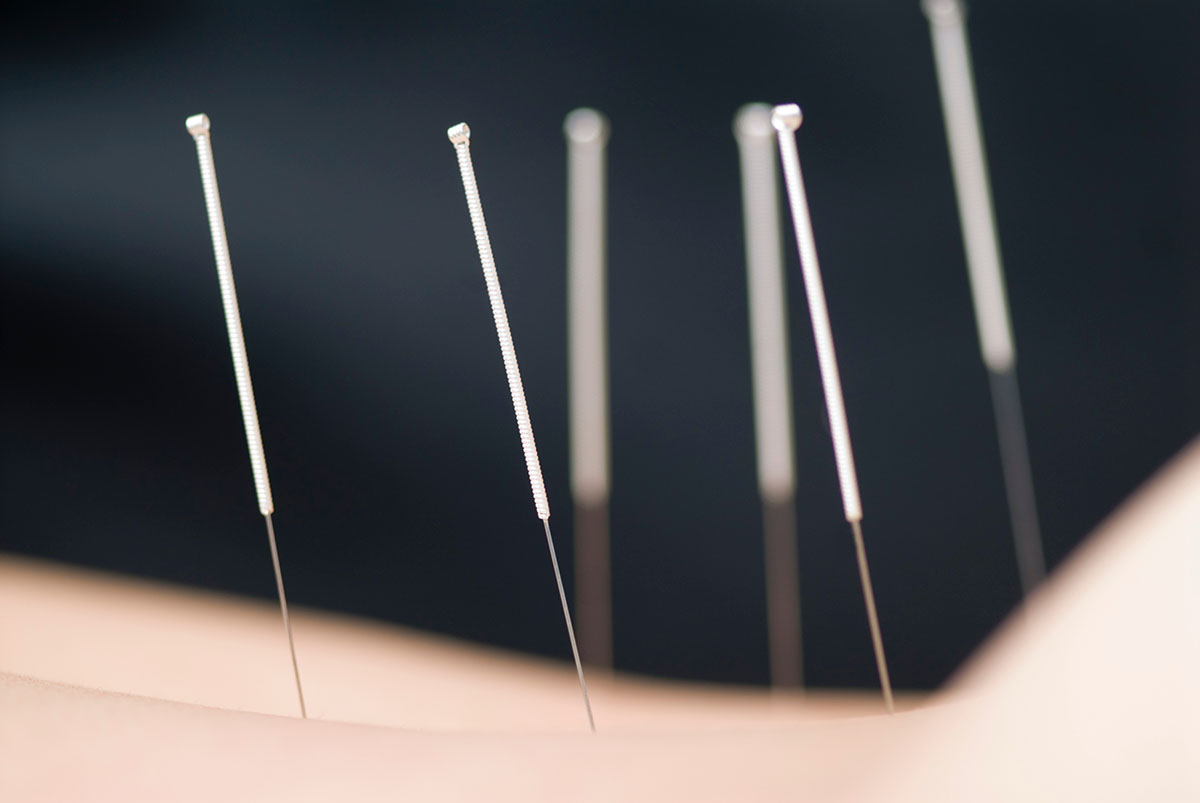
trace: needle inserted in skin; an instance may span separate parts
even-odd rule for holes
[[[306,718],[306,709],[301,684],[285,592],[282,577],[275,534],[273,526],[272,515],[267,514],[265,518],[278,595],[280,602],[283,621],[287,637],[298,695],[302,718]]]
[[[578,675],[590,729],[595,732],[595,725],[568,604],[559,569],[548,520],[550,511],[520,373],[483,212],[470,153],[470,129],[464,122],[447,129],[447,136],[455,149],[471,221],[479,254],[510,391],[537,514],[543,523],[570,642]]]
[[[610,476],[606,293],[605,202],[605,152],[609,134],[609,123],[601,113],[587,107],[570,112],[563,123],[568,152],[568,355],[571,487],[575,513],[575,560],[576,608],[582,657],[589,665],[612,668],[611,573],[609,521]]]
[[[803,686],[803,660],[795,505],[795,464],[782,236],[780,226],[778,180],[770,105],[749,103],[738,111],[733,128],[739,148],[743,202],[758,479],[763,512],[768,635],[771,682],[777,686]]]
[[[795,134],[802,121],[801,109],[793,104],[775,106],[770,120],[777,132],[779,148],[804,281],[832,438],[845,518],[852,528],[861,582],[884,701],[889,713],[894,711],[892,691],[861,531],[862,509],[835,351],[797,148]]]
[[[923,0],[922,6],[929,20],[971,289],[983,359],[988,371],[1019,573],[1024,593],[1028,594],[1045,576],[1044,556],[1016,371],[1015,351],[978,112],[962,5],[956,0]]]
[[[260,512],[264,516],[281,610],[293,666],[301,716],[306,719],[306,710],[288,611],[272,518],[274,508],[249,369],[216,176],[211,144],[210,121],[205,114],[187,117],[186,127],[195,140],[210,229],[244,425]]]

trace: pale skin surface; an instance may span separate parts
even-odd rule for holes
[[[1200,674],[1200,447],[1192,445],[1104,526],[1005,629],[990,641],[947,688],[925,700],[907,698],[908,711],[887,718],[875,694],[822,694],[803,699],[752,691],[597,677],[591,683],[599,733],[589,736],[571,666],[509,655],[369,623],[304,611],[295,616],[297,647],[313,721],[298,720],[289,662],[278,614],[270,606],[10,559],[0,560],[0,800],[787,800],[1002,801],[1017,800],[1200,800],[1200,705],[1194,685]]]
[[[278,605],[8,557],[0,562],[0,671],[68,684],[250,712],[298,716],[298,704]],[[333,614],[293,608],[293,625],[309,714],[313,718],[441,731],[548,732],[588,732],[578,682],[568,664],[476,647],[442,637]],[[877,692],[826,692],[803,697],[756,690],[609,676],[594,670],[587,675],[594,704],[602,706],[605,731],[661,727],[692,729],[793,722],[800,718],[879,714],[884,708]]]

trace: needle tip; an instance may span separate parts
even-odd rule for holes
[[[774,107],[771,114],[771,124],[778,131],[795,131],[800,127],[803,117],[800,107],[795,104],[782,104]]]
[[[206,114],[196,114],[188,117],[185,122],[188,131],[194,136],[200,136],[208,133],[210,129],[210,120]]]
[[[460,123],[450,127],[447,131],[447,136],[451,143],[455,145],[461,144],[469,142],[470,136],[470,127],[465,123]]]

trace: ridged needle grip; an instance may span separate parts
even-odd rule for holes
[[[771,123],[777,132],[778,144],[809,309],[832,439],[845,516],[850,523],[862,520],[862,508],[837,361],[807,200],[794,133],[802,123],[800,108],[792,103],[774,107]]]
[[[449,128],[446,135],[455,148],[470,217],[485,280],[487,292],[494,320],[528,474],[538,517],[544,521],[551,515],[517,359],[474,172],[469,148],[470,130],[464,122]]]
[[[272,497],[241,323],[211,145],[210,122],[206,115],[200,114],[187,118],[186,127],[195,140],[210,230],[244,426],[260,512],[265,516],[274,512]]]

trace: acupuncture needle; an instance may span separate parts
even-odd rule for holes
[[[852,530],[858,567],[882,692],[888,713],[894,713],[893,697],[861,527],[863,514],[840,379],[808,205],[800,166],[795,133],[802,121],[801,109],[793,103],[774,107],[770,121],[776,131],[785,182],[798,249],[824,393],[845,517]]]
[[[1045,577],[1045,564],[1016,367],[1015,351],[970,58],[963,5],[957,0],[923,0],[922,7],[929,21],[966,258],[982,356],[988,372],[1020,579],[1026,595]]]
[[[798,568],[795,499],[795,464],[791,383],[788,350],[788,329],[777,165],[770,105],[757,103],[742,106],[734,119],[734,132],[739,151],[744,224],[758,481],[763,517],[770,679],[774,686],[799,687],[803,685],[802,633]]]
[[[606,117],[592,108],[576,108],[563,120],[567,147],[567,260],[570,475],[574,514],[576,610],[582,659],[590,665],[611,669],[613,662],[609,502],[611,486],[607,338],[605,159],[610,128]]]
[[[244,426],[249,451],[259,508],[265,520],[278,596],[293,667],[301,717],[307,717],[272,518],[274,508],[249,368],[216,176],[211,143],[210,121],[207,115],[199,114],[186,118],[186,127],[195,140],[210,230]]]
[[[470,130],[466,123],[458,123],[447,130],[447,136],[455,149],[470,218],[480,259],[509,387],[537,515],[542,521],[570,643],[577,671],[590,729],[595,733],[595,725],[571,616],[549,524],[550,511],[519,368],[480,198],[470,152]]]

